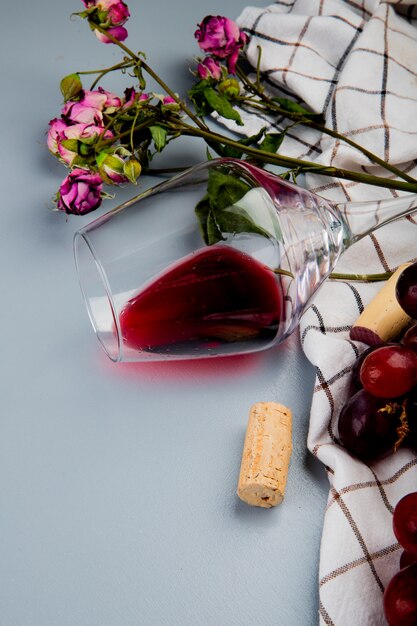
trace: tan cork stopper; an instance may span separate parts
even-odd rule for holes
[[[260,402],[251,407],[244,445],[237,492],[239,498],[248,504],[265,508],[276,506],[282,502],[285,492],[288,471],[292,449],[292,413],[290,409],[281,404],[273,402]]]
[[[393,274],[369,304],[365,308],[350,330],[350,338],[353,340],[361,341],[369,345],[375,345],[388,342],[398,336],[411,322],[411,318],[406,314],[397,301],[395,293],[397,280],[402,272],[410,263],[407,263],[400,266]]]

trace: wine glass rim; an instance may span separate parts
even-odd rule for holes
[[[86,306],[89,318],[95,332],[96,336],[108,357],[114,362],[120,362],[122,357],[121,350],[121,330],[110,286],[104,269],[101,263],[94,247],[89,237],[86,229],[81,229],[74,234],[74,252],[75,262],[79,284]],[[99,276],[103,285],[116,329],[117,347],[117,351],[110,351],[103,339],[97,325],[95,318],[91,309],[89,298],[85,291],[81,278],[81,273],[78,260],[77,247],[79,239],[82,239],[87,246],[91,254]]]

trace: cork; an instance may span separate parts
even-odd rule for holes
[[[395,292],[397,280],[402,272],[410,263],[407,263],[402,265],[396,270],[369,304],[365,308],[350,330],[350,339],[360,341],[371,346],[385,343],[390,341],[397,337],[411,322],[411,318],[406,314],[397,301]]]
[[[284,497],[292,448],[292,413],[290,409],[281,404],[273,402],[258,402],[251,407],[243,450],[237,493],[240,499],[250,505],[268,508],[275,506],[281,503]]]

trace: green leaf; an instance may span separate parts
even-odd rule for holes
[[[210,206],[217,211],[224,209],[236,203],[252,188],[246,183],[240,179],[230,174],[225,173],[218,169],[211,169],[209,173],[209,178],[207,190],[210,202]]]
[[[207,223],[209,214],[211,210],[209,199],[208,195],[207,195],[199,201],[195,208],[195,212],[198,219],[200,228],[204,241],[208,246],[208,240]]]
[[[75,99],[79,95],[83,88],[79,75],[75,72],[64,77],[61,81],[60,85],[60,89],[64,99],[64,102]]]
[[[203,117],[208,115],[213,112],[213,108],[208,102],[204,94],[204,90],[209,86],[209,82],[205,80],[202,80],[197,83],[188,91],[188,95],[191,100],[194,104],[196,111],[197,115]]]
[[[305,108],[301,105],[294,101],[289,99],[277,97],[273,97],[270,99],[280,105],[283,110],[290,112],[297,113],[305,117],[321,119],[322,117],[321,115],[314,112]]]
[[[265,152],[276,153],[283,141],[286,133],[285,132],[278,133],[270,133],[266,134],[263,140],[259,145],[259,149]]]
[[[61,141],[61,145],[66,149],[72,152],[78,152],[78,140],[76,139],[66,139]]]
[[[243,145],[248,146],[258,144],[258,143],[265,133],[266,127],[262,127],[259,132],[254,135],[244,138],[240,139],[239,142]]]
[[[161,152],[166,145],[167,141],[167,130],[159,125],[152,126],[148,126],[151,133],[153,141],[157,152]]]
[[[268,237],[270,236],[265,230],[257,226],[254,221],[247,216],[239,207],[230,207],[229,209],[222,211],[215,212],[215,216],[218,227],[222,233],[253,233]]]
[[[213,210],[210,210],[207,221],[207,233],[208,245],[213,245],[218,242],[223,240],[224,238],[216,220]]]
[[[208,246],[223,240],[225,234],[248,233],[253,233],[267,237],[271,236],[266,230],[257,225],[244,208],[237,206],[239,201],[251,188],[247,183],[233,175],[218,169],[210,169],[206,195],[196,204],[195,211],[203,238]]]
[[[221,95],[212,87],[206,87],[203,91],[204,96],[209,105],[218,113],[224,118],[234,120],[239,125],[243,125],[240,115],[234,108],[227,98]]]

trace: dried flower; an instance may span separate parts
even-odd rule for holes
[[[114,38],[121,42],[125,40],[128,35],[128,31],[122,26],[117,26],[106,29],[106,32],[110,34]],[[98,39],[102,42],[107,44],[109,43],[113,43],[113,41],[103,33],[95,29],[95,33]]]
[[[94,31],[99,40],[105,43],[115,43],[101,30],[103,30],[114,38],[119,41],[123,41],[127,38],[128,34],[127,30],[123,26],[131,14],[126,4],[121,0],[82,0],[87,11],[79,15],[88,19],[91,27]]]
[[[287,132],[269,133],[264,128],[255,136],[239,139],[211,131],[204,118],[214,113],[239,125],[243,124],[239,108],[261,110],[267,115],[286,117],[296,123],[311,126],[342,141],[346,138],[325,126],[320,118],[299,104],[284,98],[269,98],[261,87],[259,70],[255,83],[237,62],[248,39],[233,20],[220,16],[205,16],[194,34],[206,57],[199,60],[196,75],[198,80],[187,93],[193,107],[171,89],[150,67],[143,52],[135,53],[121,42],[128,36],[124,25],[129,16],[128,6],[121,0],[81,0],[86,8],[77,15],[87,20],[92,31],[105,43],[112,42],[123,51],[122,61],[104,69],[70,73],[61,80],[60,87],[64,102],[60,117],[53,118],[49,123],[46,143],[51,153],[72,170],[62,184],[56,198],[58,208],[68,213],[83,214],[96,209],[106,195],[102,190],[103,183],[114,185],[136,182],[143,168],[148,172],[152,159],[174,140],[181,136],[201,137],[215,153],[221,156],[235,155],[239,158],[250,157],[287,168],[291,172],[314,171],[318,173],[390,188],[415,192],[417,185],[409,176],[349,139],[349,144],[402,180],[349,171],[286,156],[278,152]],[[102,78],[115,70],[137,78],[137,85],[126,89],[122,98],[98,85]],[[146,92],[146,75],[151,76],[163,94]],[[97,74],[89,90],[84,88],[81,75]],[[229,74],[237,74],[239,81]]]
[[[90,146],[92,146],[99,136],[110,138],[114,135],[110,130],[104,131],[104,127],[91,124],[75,124],[70,126],[67,126],[57,133],[56,137],[57,151],[57,156],[69,166],[72,166],[76,157],[81,157],[81,159],[88,156],[90,151]]]
[[[77,168],[72,171],[64,180],[61,185],[57,197],[57,205],[58,209],[64,211],[68,214],[83,215],[88,213],[98,208],[102,201],[102,194],[103,182],[99,174],[90,172],[83,169]]]
[[[207,56],[198,64],[197,69],[197,73],[200,78],[204,80],[211,79],[218,81],[222,78],[222,67],[218,61],[212,56]]]
[[[242,32],[234,21],[226,17],[209,15],[204,18],[195,33],[199,46],[203,51],[221,59],[225,59],[230,73],[235,73],[235,68],[239,52],[243,48],[247,41],[247,36]]]

